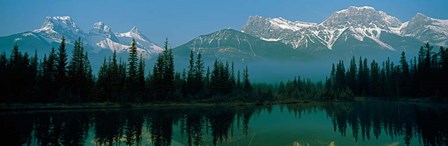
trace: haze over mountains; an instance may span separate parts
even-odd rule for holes
[[[353,56],[361,56],[379,60],[397,56],[405,49],[409,57],[413,57],[423,43],[428,42],[437,46],[448,46],[448,20],[435,19],[419,13],[408,21],[403,21],[382,11],[367,6],[361,7],[352,7],[334,12],[329,18],[319,23],[287,20],[283,18],[268,18],[260,16],[250,16],[242,30],[225,29],[199,36],[184,44],[173,48],[177,66],[184,66],[191,50],[202,53],[206,63],[210,64],[215,59],[234,61],[241,66],[248,64],[254,66],[256,71],[261,68],[281,72],[291,72],[296,75],[300,70],[307,66],[308,72],[320,72],[328,70],[330,64],[340,59],[347,60]],[[164,50],[134,27],[129,32],[119,33],[113,32],[111,28],[102,22],[95,22],[89,32],[85,32],[78,27],[73,19],[68,16],[57,16],[46,18],[41,28],[31,31],[0,37],[0,43],[1,51],[9,52],[14,44],[18,44],[22,51],[33,53],[36,49],[39,55],[49,52],[50,48],[58,46],[62,36],[67,37],[70,52],[70,44],[76,39],[80,38],[93,58],[92,64],[98,64],[114,50],[125,56],[132,38],[136,39],[139,53],[145,58],[150,59]],[[309,64],[313,64],[314,69],[310,69]],[[279,72],[276,76],[283,76]]]

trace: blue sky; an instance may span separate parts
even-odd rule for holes
[[[289,20],[298,21],[296,20],[320,23],[327,18],[335,11],[347,8],[350,6],[372,6],[377,10],[381,10],[404,21],[410,20],[414,15],[419,12],[434,18],[444,19],[448,19],[448,0],[0,0],[0,36],[3,36],[35,29],[40,27],[43,23],[46,16],[57,16],[68,15],[72,17],[81,29],[87,32],[93,27],[93,22],[102,21],[111,27],[113,32],[125,32],[135,26],[150,39],[160,45],[166,37],[170,39],[170,44],[174,47],[182,44],[192,39],[197,36],[210,33],[225,28],[231,28],[240,30],[246,22],[247,18],[252,15],[258,15],[268,17],[282,17]]]

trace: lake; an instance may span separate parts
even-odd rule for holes
[[[96,109],[74,110],[51,110],[0,112],[0,129],[3,133],[1,137],[4,144],[13,145],[166,145],[180,146],[185,145],[200,145],[285,146],[293,146],[322,145],[326,146],[369,145],[395,146],[400,145],[448,145],[448,106],[443,104],[432,104],[400,102],[372,101],[364,101],[362,102],[346,102],[312,103],[263,106],[228,106],[141,108],[137,109]]]

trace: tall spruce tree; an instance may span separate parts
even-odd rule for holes
[[[195,66],[196,70],[195,68],[194,82],[194,86],[195,94],[199,94],[198,93],[203,87],[203,80],[204,64],[202,58],[202,56],[200,52],[198,52],[196,61]]]
[[[189,65],[187,77],[187,89],[186,93],[191,94],[195,94],[196,92],[194,85],[195,81],[196,70],[194,58],[194,52],[192,48],[190,51],[189,61]]]
[[[71,83],[69,88],[70,88],[72,96],[74,96],[75,99],[72,100],[80,100],[81,95],[82,95],[81,91],[82,89],[81,88],[85,86],[84,83],[87,82],[85,68],[86,70],[84,58],[85,59],[84,55],[84,51],[82,45],[80,37],[79,39],[74,42],[74,47],[72,55],[72,58],[69,63],[68,68],[68,81]]]
[[[249,77],[248,67],[246,66],[243,72],[243,89],[246,91],[250,91],[252,90],[252,86],[250,82]]]
[[[65,87],[67,83],[67,63],[68,57],[67,52],[65,46],[66,46],[65,37],[62,37],[62,39],[59,48],[58,48],[56,68],[57,72],[56,76],[56,92],[58,92],[58,94],[63,96],[67,93],[62,93],[65,92]]]
[[[137,48],[136,44],[135,39],[132,39],[131,46],[129,49],[128,67],[127,78],[127,82],[126,86],[129,92],[131,98],[133,98],[134,98],[135,94],[138,89],[137,88],[137,78],[138,80],[137,74],[138,56]],[[130,99],[132,100],[134,99]]]
[[[143,58],[141,54],[140,57],[139,61],[137,75],[138,73],[137,81],[137,85],[139,92],[143,92],[145,89],[145,71],[144,73],[145,67],[145,63]]]
[[[402,51],[400,61],[401,68],[400,81],[400,95],[404,96],[408,96],[411,91],[410,90],[410,75],[409,66],[407,61],[406,56],[404,51]]]

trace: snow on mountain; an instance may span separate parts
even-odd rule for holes
[[[318,24],[314,23],[312,23],[296,21],[295,22],[289,21],[281,17],[279,18],[274,18],[269,20],[269,21],[273,27],[277,27],[281,29],[288,29],[293,31],[297,31],[303,29],[305,29],[310,27],[314,27]]]
[[[145,36],[134,26],[129,32],[121,33],[117,33],[115,34],[119,41],[120,42],[123,44],[131,44],[133,38],[136,42],[139,50],[140,49],[146,51],[147,55],[152,56],[153,56],[162,52],[163,50],[164,49],[160,47],[151,41]]]
[[[448,38],[448,20],[435,19],[419,14],[408,22],[403,23],[397,18],[389,15],[382,11],[378,11],[369,6],[357,7],[352,6],[347,9],[334,12],[331,16],[319,24],[306,22],[294,21],[290,21],[283,18],[266,18],[259,16],[250,16],[246,24],[241,31],[268,41],[279,41],[296,49],[320,50],[327,49],[333,50],[337,41],[346,41],[350,37],[355,39],[362,43],[367,39],[374,42],[378,48],[386,49],[392,51],[402,48],[385,42],[381,36],[397,35],[403,37],[414,37],[422,41],[434,43],[438,45],[446,46]],[[344,35],[343,39],[339,38]]]
[[[51,40],[57,41],[61,41],[62,36],[66,37],[68,41],[76,39],[79,37],[83,37],[85,35],[83,31],[79,29],[79,28],[73,20],[68,16],[56,16],[52,17],[46,17],[45,21],[41,28],[34,30],[33,32],[45,37]]]
[[[92,35],[96,35],[107,38],[116,42],[118,42],[118,39],[112,31],[110,27],[104,24],[104,23],[100,21],[95,23],[94,22],[94,27],[91,29],[89,33]]]
[[[236,30],[230,29],[224,29],[208,34],[199,36],[184,44],[173,49],[174,53],[177,56],[174,58],[188,59],[191,49],[196,52],[201,52],[205,60],[207,60],[211,62],[217,58],[222,59],[238,62],[252,61],[256,60],[258,61],[266,59],[273,59],[277,60],[288,59],[295,57],[303,59],[310,56],[306,54],[292,49],[288,46],[282,43],[273,41],[266,41],[248,34]]]
[[[68,44],[69,45],[79,38],[83,41],[85,47],[91,49],[93,53],[98,53],[104,50],[116,51],[120,53],[128,51],[133,38],[136,40],[138,51],[145,58],[151,58],[164,50],[152,41],[151,41],[134,27],[128,32],[122,33],[114,33],[110,27],[101,21],[94,23],[93,28],[87,33],[83,32],[76,24],[72,18],[68,16],[56,16],[52,17],[46,17],[44,23],[41,28],[32,31],[3,37],[0,41],[6,46],[10,46],[15,43],[20,42],[19,45],[27,47],[37,43],[42,45],[33,47],[50,49],[51,47],[60,43],[62,37],[65,37]],[[45,53],[45,51],[38,50]]]
[[[441,46],[448,46],[448,20],[444,20],[432,18],[420,13],[418,13],[409,21],[404,23],[401,30],[401,35],[415,37],[423,41],[427,42],[431,42]]]

